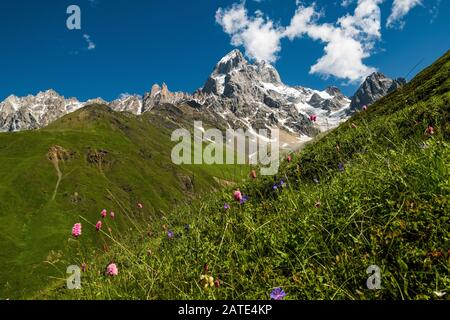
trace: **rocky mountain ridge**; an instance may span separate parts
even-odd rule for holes
[[[378,74],[370,76],[353,98],[354,103],[336,87],[330,87],[323,91],[297,86],[289,86],[283,83],[279,74],[273,66],[264,62],[249,63],[239,50],[233,50],[218,62],[202,88],[192,94],[181,92],[171,92],[165,83],[161,85],[154,84],[150,91],[142,96],[125,94],[110,103],[100,98],[82,102],[74,98],[67,99],[52,90],[41,92],[34,96],[30,95],[22,98],[11,96],[0,103],[0,131],[15,131],[37,129],[45,126],[59,118],[92,103],[106,104],[113,110],[121,112],[130,112],[137,115],[154,110],[158,113],[163,105],[170,105],[181,110],[194,110],[208,118],[211,122],[235,129],[239,128],[253,130],[277,127],[290,134],[296,136],[299,141],[307,141],[319,133],[334,128],[349,117],[351,113],[363,103],[369,104],[397,87],[397,80],[392,80]]]
[[[361,108],[365,106],[369,106],[381,98],[403,86],[406,82],[405,78],[392,79],[388,78],[383,74],[379,72],[375,72],[368,77],[366,79],[358,89],[352,98],[350,108],[352,110],[356,110]]]

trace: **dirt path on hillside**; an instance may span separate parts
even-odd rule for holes
[[[54,191],[52,198],[52,201],[54,201],[56,197],[57,192],[61,181],[62,179],[62,174],[59,167],[59,160],[57,159],[52,159],[52,162],[56,170],[58,178]]]
[[[61,171],[60,169],[59,162],[62,161],[68,160],[70,158],[70,154],[66,150],[59,146],[54,146],[49,149],[48,154],[48,158],[52,163],[56,171],[57,175],[57,180],[53,194],[52,199],[53,202],[56,198],[57,193],[63,176]]]

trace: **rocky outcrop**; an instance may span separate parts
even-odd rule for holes
[[[130,112],[137,115],[141,114],[143,111],[143,101],[141,96],[135,95],[124,94],[119,97],[119,99],[115,100],[109,104],[109,107],[115,111],[122,112]]]
[[[162,105],[167,103],[172,104],[178,104],[183,101],[189,100],[191,97],[189,94],[178,92],[173,93],[169,91],[168,87],[164,82],[161,88],[158,84],[154,84],[150,92],[144,95],[143,102],[143,113],[151,110],[158,105]]]
[[[382,73],[376,72],[367,77],[363,83],[352,98],[350,108],[352,110],[360,109],[364,106],[369,106],[378,100],[390,93],[394,91],[403,85],[406,84],[406,80],[402,78],[395,79],[391,79],[387,77]]]

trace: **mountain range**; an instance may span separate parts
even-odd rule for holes
[[[91,104],[105,104],[115,111],[128,112],[138,115],[154,110],[166,111],[172,107],[183,112],[196,112],[200,119],[204,118],[222,128],[262,129],[266,128],[279,127],[292,136],[296,142],[308,141],[319,133],[335,127],[364,105],[369,105],[404,84],[404,80],[391,80],[379,72],[369,76],[352,98],[346,96],[336,87],[330,87],[322,91],[298,86],[289,86],[283,83],[277,70],[270,64],[263,62],[249,63],[239,50],[233,50],[218,62],[202,88],[191,94],[182,92],[171,92],[166,84],[153,86],[150,92],[140,95],[123,94],[116,100],[108,102],[98,98],[82,102],[75,98],[66,98],[51,90],[24,97],[10,96],[0,103],[0,131],[19,131],[37,129],[46,126],[65,115]],[[311,115],[316,115],[317,121],[311,121]]]

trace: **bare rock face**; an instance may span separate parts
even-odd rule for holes
[[[120,112],[130,112],[137,115],[141,114],[143,111],[143,101],[141,96],[135,95],[123,94],[116,100],[115,100],[109,104],[109,106],[112,110]]]
[[[325,91],[319,91],[302,87],[292,87],[284,84],[277,70],[271,65],[263,61],[252,64],[246,60],[239,50],[234,50],[218,62],[201,91],[202,95],[207,96],[206,105],[214,105],[220,116],[227,119],[230,124],[246,128],[269,128],[276,126],[289,132],[304,136],[311,137],[320,132],[334,127],[347,118],[350,100],[346,97],[336,88],[330,88]],[[319,121],[314,123],[308,119],[313,114],[318,116]]]
[[[76,98],[66,99],[52,90],[39,93],[35,96],[30,95],[22,98],[11,96],[4,101],[0,103],[0,131],[15,131],[36,129],[47,125],[68,113],[75,111],[83,106]]]
[[[158,84],[154,84],[150,92],[144,95],[143,102],[143,108],[142,112],[146,112],[152,110],[156,106],[166,104],[166,103],[171,104],[178,104],[181,102],[189,99],[190,95],[185,93],[179,92],[171,93],[167,86],[164,82],[161,88]]]
[[[387,77],[382,73],[376,72],[367,77],[363,83],[352,98],[351,103],[351,110],[361,109],[364,106],[368,106],[380,99],[399,88],[403,85],[406,84],[406,80],[402,78],[395,79],[391,79]]]

